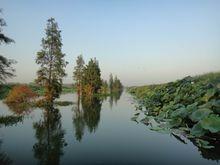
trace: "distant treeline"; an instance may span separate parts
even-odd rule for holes
[[[75,86],[77,90],[78,95],[89,96],[91,96],[95,94],[113,94],[113,93],[121,91],[123,87],[121,82],[117,77],[116,75],[114,79],[112,74],[110,74],[109,83],[101,78],[101,72],[98,61],[97,62],[96,58],[92,59],[85,65],[85,63],[82,55],[81,55],[79,56],[78,56],[76,61],[76,65],[74,68],[73,77],[75,82]]]

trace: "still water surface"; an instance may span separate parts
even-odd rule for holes
[[[120,97],[114,98],[107,98],[101,101],[99,100],[85,101],[78,107],[76,95],[72,94],[66,94],[61,96],[60,100],[72,101],[77,102],[73,105],[63,107],[57,106],[51,111],[40,109],[35,109],[23,115],[22,119],[19,119],[15,122],[8,121],[8,124],[0,123],[0,164],[19,164],[23,165],[28,164],[194,164],[206,165],[213,164],[217,164],[220,157],[220,151],[200,150],[189,141],[185,144],[180,142],[174,137],[168,134],[163,134],[149,130],[144,124],[139,124],[131,120],[135,112],[131,96],[125,92]],[[0,116],[19,115],[14,111],[10,110],[6,105],[0,102]]]

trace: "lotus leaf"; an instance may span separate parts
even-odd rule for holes
[[[197,110],[197,108],[198,102],[194,102],[196,103],[191,104],[186,107],[187,114],[188,116],[193,113],[193,112]]]
[[[198,124],[195,124],[192,128],[190,132],[192,135],[196,137],[200,137],[204,135],[207,131],[203,129],[203,126],[202,128],[201,123],[196,123]]]
[[[200,109],[199,109],[195,111],[190,115],[190,119],[195,122],[199,121],[206,117],[210,114],[213,113],[212,110],[211,110],[207,108],[202,108]]]
[[[212,133],[216,133],[220,131],[220,117],[216,115],[211,115],[207,117],[202,120],[201,123],[202,128],[203,128],[210,131]]]
[[[133,121],[137,121],[138,116],[135,116],[130,119]]]
[[[142,120],[143,123],[147,123],[153,127],[151,129],[159,132],[163,132],[167,129],[171,129],[172,133],[175,130],[179,130],[183,132],[185,137],[190,138],[202,138],[205,134],[206,138],[215,136],[217,134],[211,135],[211,133],[219,133],[220,136],[220,85],[219,81],[220,79],[220,71],[219,73],[215,73],[192,77],[187,77],[181,80],[170,83],[155,85],[151,85],[143,87],[136,87],[133,89],[136,96],[140,95],[139,99],[142,100],[141,105],[146,108],[145,115],[150,116],[154,119],[150,120],[147,118]],[[199,139],[197,143],[200,147],[205,148],[211,148],[209,142]],[[177,132],[176,135],[180,135]]]
[[[217,93],[217,90],[214,88],[207,90],[206,94],[204,95],[203,100],[207,102]]]
[[[181,107],[183,108],[180,108],[172,112],[171,117],[180,117],[185,118],[187,116],[187,112],[185,107]]]
[[[213,100],[212,105],[214,109],[215,112],[219,114],[220,114],[220,100]]]
[[[182,119],[180,118],[175,118],[171,119],[168,123],[168,127],[172,128],[175,127],[179,127],[182,123]]]
[[[144,124],[148,125],[153,118],[152,116],[146,116],[146,117],[140,120],[140,122],[144,123]]]

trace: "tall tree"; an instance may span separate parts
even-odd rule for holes
[[[94,93],[98,93],[99,89],[100,90],[102,83],[101,77],[101,73],[98,62],[96,59],[90,59],[89,63],[86,65],[83,71],[84,74],[83,75],[82,83],[83,87],[83,94],[86,95],[93,95]]]
[[[109,77],[109,88],[111,94],[113,91],[113,84],[114,82],[112,72]]]
[[[1,55],[0,56],[0,83],[2,83],[8,78],[10,78],[16,75],[14,75],[15,70],[11,65],[17,62],[14,60],[8,59],[5,57]],[[4,19],[0,17],[0,46],[2,43],[7,44],[14,42],[15,41],[10,38],[4,35],[2,31],[3,31],[3,27],[6,26],[6,23]],[[2,11],[0,8],[0,13],[1,15]]]
[[[4,26],[8,26],[7,25],[4,19],[0,17],[0,44],[4,43],[7,44],[13,42],[14,42],[14,40],[6,36],[2,33],[3,29]],[[2,13],[2,9],[0,9],[0,15]]]
[[[83,73],[84,65],[85,63],[82,55],[79,55],[77,58],[76,62],[76,66],[74,67],[73,78],[75,81],[76,86],[77,90],[78,96],[81,95],[82,89],[82,83]]]
[[[37,83],[45,88],[45,96],[47,100],[51,102],[56,98],[58,98],[60,94],[62,91],[63,77],[66,76],[65,69],[67,63],[64,59],[65,54],[62,53],[61,31],[59,30],[58,25],[54,18],[51,18],[47,20],[46,35],[42,40],[42,48],[37,54],[36,63],[40,65],[40,67],[38,71],[37,72],[37,76],[38,76],[36,80]]]
[[[100,91],[100,93],[105,94],[107,94],[109,92],[108,85],[107,81],[106,80],[102,80],[102,85]]]
[[[122,83],[121,82],[117,77],[116,75],[114,78],[113,86],[113,90],[114,92],[118,92],[118,91],[122,90],[123,86],[122,88]]]

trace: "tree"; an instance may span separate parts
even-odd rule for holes
[[[118,92],[122,90],[123,87],[121,81],[116,77],[118,76],[115,76],[113,84],[113,90],[114,92]]]
[[[109,86],[110,94],[117,93],[117,92],[121,92],[123,88],[123,86],[121,82],[117,77],[116,75],[113,80],[113,76],[114,75],[110,74],[109,81]]]
[[[16,63],[16,61],[11,59],[8,59],[1,55],[0,56],[0,83],[6,82],[4,81],[8,78],[11,78],[15,76],[14,71],[15,73],[15,70],[11,65]]]
[[[14,75],[15,70],[11,65],[16,63],[16,61],[14,60],[8,59],[5,57],[1,55],[0,56],[0,83],[2,83],[8,78],[10,78],[16,75]],[[15,41],[10,38],[6,36],[2,33],[4,25],[5,26],[7,26],[6,23],[3,18],[0,17],[0,44],[5,43],[3,44],[8,44],[13,42]],[[2,11],[0,8],[0,13],[2,13]]]
[[[62,80],[65,75],[66,77],[65,68],[67,64],[67,63],[64,59],[65,54],[62,53],[62,51],[61,32],[58,27],[58,25],[54,18],[50,18],[47,22],[46,33],[46,37],[42,39],[42,50],[37,53],[36,63],[40,65],[40,67],[38,71],[37,72],[37,76],[36,83],[44,87],[45,89],[45,97],[48,101],[53,102],[54,99],[59,97],[59,96],[62,91],[62,84],[63,84]]]
[[[109,77],[109,89],[111,94],[113,90],[113,86],[114,80],[113,82],[113,77],[112,72]]]
[[[77,58],[76,62],[76,66],[74,67],[73,78],[74,78],[77,90],[78,96],[81,95],[82,89],[82,85],[83,71],[85,62],[84,62],[82,54],[81,56],[80,54]]]
[[[90,59],[89,63],[87,64],[83,70],[83,79],[82,77],[83,93],[85,95],[92,95],[96,93],[100,90],[102,83],[101,77],[101,73],[98,62],[96,59]]]
[[[30,102],[30,100],[35,98],[36,96],[37,98],[37,94],[30,89],[27,85],[16,85],[18,86],[14,86],[10,91],[8,95],[5,100],[6,103],[11,104],[17,104]]]
[[[7,44],[13,42],[14,42],[14,40],[6,36],[2,33],[3,29],[2,27],[7,26],[7,25],[4,19],[0,17],[0,45],[2,43],[6,43]],[[0,9],[0,13],[2,13],[2,9]]]
[[[101,94],[107,94],[109,92],[108,85],[107,81],[106,80],[102,80],[102,85],[100,91]]]

